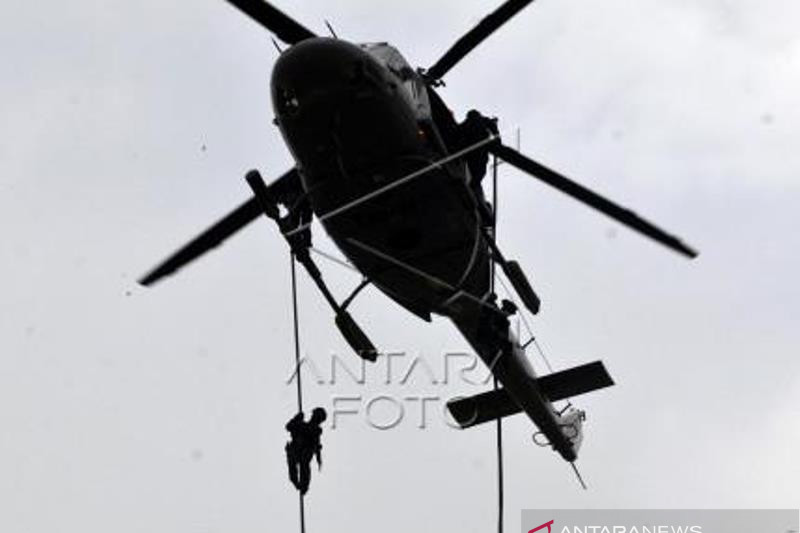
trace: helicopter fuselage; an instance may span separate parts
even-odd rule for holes
[[[507,334],[514,348],[498,359],[498,344],[482,334],[490,314],[500,312],[486,300],[490,292],[490,252],[481,228],[486,222],[473,189],[469,188],[470,174],[462,159],[438,166],[381,193],[384,188],[448,156],[448,150],[430,105],[434,97],[420,74],[412,70],[396,50],[385,44],[358,45],[336,39],[311,37],[282,52],[272,73],[271,93],[278,126],[296,162],[302,185],[312,208],[337,246],[369,281],[409,311],[429,321],[431,312],[449,317],[499,379],[513,399],[530,416],[558,452],[568,461],[575,460],[575,451],[559,426],[557,413],[538,388],[535,375],[514,335]]]
[[[488,251],[479,234],[481,220],[466,184],[468,178],[463,162],[442,166],[332,217],[324,216],[448,155],[434,136],[438,134],[427,110],[427,92],[417,73],[405,65],[392,70],[367,48],[372,46],[386,53],[394,50],[386,45],[356,45],[341,40],[318,38],[305,40],[281,54],[272,75],[272,96],[277,122],[295,161],[311,207],[332,238],[356,267],[391,297],[421,316],[441,311],[457,287],[482,296],[487,292]],[[426,273],[426,277],[405,267]]]

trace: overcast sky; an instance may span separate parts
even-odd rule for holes
[[[290,531],[297,526],[296,494],[285,479],[283,422],[294,412],[294,389],[285,383],[292,365],[287,249],[270,224],[254,224],[221,248],[152,290],[135,286],[135,278],[249,194],[242,174],[253,166],[274,177],[293,164],[272,120],[267,81],[277,54],[266,32],[221,0],[33,3],[11,0],[0,6],[0,236],[0,530],[15,533],[64,531],[188,533]],[[505,424],[507,530],[518,530],[520,508],[602,507],[797,507],[800,503],[800,358],[798,354],[800,171],[797,130],[800,125],[800,4],[787,0],[542,1],[532,4],[449,74],[442,94],[459,117],[472,107],[500,117],[503,131],[522,131],[522,150],[663,225],[700,249],[701,257],[690,263],[511,169],[501,170],[500,244],[527,269],[544,303],[532,325],[556,369],[602,358],[619,385],[576,402],[589,413],[580,465],[591,490],[584,493],[558,455],[531,444],[532,423],[520,416]],[[324,436],[325,467],[313,480],[308,505],[309,531],[489,531],[496,521],[494,427],[455,431],[435,420],[424,432],[408,421],[385,433],[369,428],[363,416],[352,416]],[[385,2],[305,0],[278,4],[320,34],[327,18],[343,39],[392,42],[414,65],[429,66],[457,38],[500,2],[469,0]],[[445,353],[467,349],[447,320],[425,325],[370,288],[352,311],[380,348],[422,357],[438,369]],[[326,365],[331,352],[350,357],[321,298],[305,278],[300,285],[303,352]],[[335,394],[396,395],[476,393],[484,389],[457,382],[443,388],[417,379],[402,387],[371,379],[368,386],[306,384],[307,405],[329,405]],[[323,267],[336,293],[343,296],[359,277],[327,262]],[[335,253],[335,246],[316,227],[318,247]]]

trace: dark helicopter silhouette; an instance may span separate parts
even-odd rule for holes
[[[469,52],[533,0],[509,0],[462,37],[429,69],[414,69],[393,46],[386,43],[354,44],[338,38],[319,37],[268,3],[257,0],[227,0],[286,43],[272,71],[271,93],[276,123],[297,165],[267,185],[255,170],[246,175],[253,196],[145,276],[140,282],[147,286],[187,264],[263,214],[277,222],[295,256],[311,276],[334,311],[338,328],[356,353],[371,361],[378,355],[375,347],[347,311],[348,304],[366,284],[374,285],[402,307],[428,322],[435,313],[451,320],[503,385],[500,389],[449,403],[450,412],[463,428],[521,412],[527,413],[545,439],[567,462],[574,462],[582,439],[583,412],[559,413],[551,403],[614,384],[600,361],[540,377],[534,373],[518,340],[508,327],[508,311],[497,306],[490,284],[490,263],[499,265],[528,311],[538,313],[540,302],[518,263],[505,257],[492,237],[493,208],[487,204],[480,183],[490,154],[648,237],[688,257],[697,256],[693,250],[674,237],[626,209],[501,143],[493,121],[473,110],[463,123],[457,123],[436,90],[445,74]],[[309,253],[311,219],[315,215],[329,235],[365,279],[342,304],[333,297]]]

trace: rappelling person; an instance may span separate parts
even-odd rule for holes
[[[264,185],[260,173],[256,170],[250,170],[246,176],[247,182],[259,189],[256,193],[268,217],[276,221],[287,240],[295,256],[303,263],[308,262],[310,249],[312,245],[310,224],[313,216],[313,211],[307,194],[304,189],[297,171],[290,172],[280,179],[276,180],[268,187]],[[282,216],[279,206],[285,208]]]
[[[476,198],[478,205],[487,225],[491,225],[492,216],[491,209],[486,202],[481,184],[487,172],[487,166],[489,162],[489,145],[485,144],[473,150],[464,156],[470,175],[469,186]],[[498,135],[497,120],[485,116],[473,109],[468,112],[463,122],[459,123],[457,127],[458,149],[463,150],[480,142],[492,135]]]
[[[303,411],[297,413],[285,426],[291,437],[285,448],[290,482],[304,495],[308,491],[311,475],[310,463],[315,457],[320,470],[322,466],[321,449],[322,451],[321,439],[322,429],[321,424],[326,420],[327,416],[325,409],[318,407],[313,410],[309,420],[305,421]]]
[[[481,307],[479,323],[479,330],[478,335],[482,342],[492,347],[495,351],[497,357],[510,357],[513,353],[513,345],[510,335],[510,324],[509,317],[513,316],[517,311],[517,307],[513,302],[503,299],[499,308],[496,305],[497,296],[493,293],[489,295],[485,304]]]
[[[276,201],[286,209],[286,215],[280,218],[279,225],[284,234],[294,231],[297,232],[286,235],[292,250],[301,262],[308,254],[308,249],[312,246],[310,224],[313,216],[313,212],[307,195],[304,190],[297,172],[293,172],[284,179],[275,183],[271,191]],[[300,227],[304,228],[297,231]]]
[[[503,299],[500,308],[500,314],[493,322],[495,330],[495,334],[500,344],[500,348],[505,356],[510,357],[513,353],[513,345],[510,334],[510,317],[514,315],[517,311],[517,307],[511,300]]]
[[[466,148],[487,139],[491,135],[498,135],[497,120],[483,115],[475,109],[468,111],[464,121],[458,125],[458,132],[460,149]],[[485,176],[489,159],[489,152],[488,145],[484,145],[468,153],[465,157],[472,177],[473,183],[479,184]]]

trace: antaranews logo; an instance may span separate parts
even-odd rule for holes
[[[641,509],[637,510],[619,510],[543,509],[543,510],[522,510],[521,533],[601,533],[752,533],[756,531],[763,533],[783,533],[800,531],[798,527],[798,510],[698,510],[694,509],[676,510]]]
[[[640,527],[634,526],[593,524],[592,525],[571,526],[565,525],[561,531],[556,530],[554,533],[704,533],[701,526],[681,526],[659,525],[650,526],[644,525]],[[548,533],[553,533],[552,528],[555,521],[552,520],[548,522],[528,531],[528,533],[533,533],[541,531],[546,527]]]

